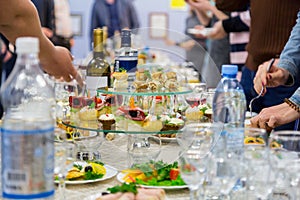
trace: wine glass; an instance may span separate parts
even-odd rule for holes
[[[191,124],[186,124],[184,128],[179,131],[176,135],[176,139],[182,150],[186,150],[192,148],[192,149],[196,149],[203,155],[211,153],[211,152],[215,145],[218,139],[217,135],[221,133],[221,127],[215,124],[209,123],[189,123]]]
[[[77,160],[84,161],[100,161],[101,159],[101,155],[99,151],[100,148],[102,144],[105,139],[104,134],[103,132],[99,132],[87,130],[83,130],[77,129],[76,132],[79,132],[79,136],[75,137],[73,137],[73,141],[75,145],[76,149],[76,154]]]
[[[127,149],[128,155],[128,166],[129,168],[136,164],[140,164],[148,162],[152,160],[155,161],[158,157],[161,151],[161,142],[160,138],[144,134],[138,134],[132,135],[134,134],[129,134],[128,137]]]
[[[217,198],[224,199],[228,199],[230,195],[230,194],[243,174],[243,165],[240,160],[236,157],[229,154],[226,157],[222,157],[216,156],[212,154],[211,159],[211,163],[208,169],[207,183],[207,187],[205,189],[207,194],[210,194],[212,188],[218,188],[218,193],[214,195],[219,197]],[[212,192],[215,193],[215,191]]]
[[[54,174],[56,175],[55,179],[58,179],[58,190],[60,199],[66,199],[67,196],[66,191],[66,184],[65,184],[67,172],[71,169],[75,160],[75,151],[74,144],[66,141],[65,133],[60,129],[56,127],[55,135],[56,133],[56,138],[59,138],[59,140],[55,140],[54,146],[55,152],[55,161]]]
[[[188,186],[188,187],[190,191],[190,199],[193,200],[197,200],[203,195],[203,191],[201,191],[206,175],[207,171],[208,161],[209,155],[204,156],[199,152],[196,150],[192,149],[188,149],[188,150],[180,152],[179,163],[179,168],[181,177]]]
[[[54,88],[56,103],[56,114],[57,122],[60,123],[62,119],[70,117],[71,112],[70,114],[71,109],[69,103],[69,97],[71,96],[75,96],[80,97],[78,96],[83,96],[85,91],[85,87],[84,85],[80,85],[75,79],[69,82],[64,81],[59,79],[55,79],[57,80],[54,80]]]
[[[300,161],[300,132],[298,131],[286,130],[288,131],[275,131],[271,134],[269,139],[270,155],[270,162],[272,167],[273,167],[277,174],[276,184],[275,185],[273,195],[276,195],[284,193],[290,197],[290,199],[297,199],[293,196],[298,193],[299,187],[299,178],[300,166],[298,165]]]
[[[193,90],[193,92],[189,94],[188,93],[185,97],[186,102],[191,106],[199,106],[197,105],[201,104],[201,97],[202,93],[206,92],[206,84],[204,83],[199,83],[192,85],[191,86]]]
[[[213,103],[213,99],[215,92],[213,91],[205,91],[207,92],[202,92],[200,98],[201,98],[200,100],[201,104],[205,104],[209,107],[211,108]]]
[[[271,167],[269,160],[268,143],[268,135],[265,129],[253,128],[244,128],[244,156],[247,167],[246,171],[247,177],[247,189],[254,193],[255,197],[263,200],[268,198],[272,191],[273,187],[275,183],[275,175],[274,171]]]

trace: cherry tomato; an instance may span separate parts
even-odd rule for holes
[[[178,168],[172,168],[170,171],[170,180],[176,180],[179,174],[180,173]]]

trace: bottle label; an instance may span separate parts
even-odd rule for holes
[[[4,198],[21,199],[25,199],[46,198],[54,195],[54,186],[53,182],[54,172],[54,145],[53,141],[54,135],[54,126],[46,129],[22,130],[14,130],[3,128],[1,129],[2,135],[2,195]]]
[[[228,152],[233,152],[239,154],[240,154],[243,152],[244,144],[244,129],[242,128],[226,128],[226,148]]]
[[[87,76],[86,79],[87,90],[90,92],[90,96],[96,96],[97,92],[97,89],[100,88],[108,87],[108,77],[106,76],[101,77],[97,76],[99,77],[91,76]]]
[[[135,72],[136,70],[138,60],[137,57],[124,56],[120,56],[118,59],[119,63],[119,68],[123,68],[124,69],[128,72]]]

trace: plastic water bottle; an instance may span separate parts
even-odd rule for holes
[[[4,84],[1,89],[1,100],[4,107],[4,114],[1,131],[2,137],[1,145],[2,155],[2,197],[5,199],[54,199],[54,186],[53,182],[54,172],[54,144],[53,142],[54,136],[55,114],[54,109],[55,102],[53,89],[44,78],[44,74],[40,68],[38,56],[39,50],[39,42],[37,38],[27,37],[21,37],[16,40],[17,61],[12,72]]]
[[[220,140],[219,147],[225,144],[226,145],[220,148],[226,148],[227,152],[233,152],[239,154],[243,151],[244,135],[243,129],[241,129],[244,125],[245,116],[246,110],[246,101],[244,92],[242,87],[236,77],[238,69],[236,65],[222,65],[222,78],[217,86],[213,100],[213,121],[223,126],[222,134]]]

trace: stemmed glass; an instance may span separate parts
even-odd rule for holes
[[[297,199],[300,197],[294,197],[295,194],[299,193],[300,165],[299,166],[300,160],[300,131],[275,131],[271,134],[269,139],[270,153],[270,161],[271,165],[277,173],[277,177],[273,195],[282,194],[284,193],[290,197],[290,199]]]
[[[54,172],[56,176],[57,179],[58,177],[58,183],[59,199],[66,199],[67,194],[66,193],[66,184],[65,184],[67,172],[71,169],[75,160],[75,151],[74,144],[66,141],[66,135],[62,129],[56,128],[55,135],[56,133],[56,138],[60,138],[57,141],[56,139],[54,144],[55,152],[55,165]]]
[[[68,82],[58,79],[54,80],[54,88],[56,103],[56,114],[57,122],[60,123],[62,119],[70,117],[70,113],[71,109],[69,103],[69,97],[72,96],[84,96],[85,90],[85,83],[83,82],[79,83],[77,80],[78,78]],[[82,76],[79,74],[78,72],[78,76]]]
[[[154,137],[144,134],[129,134],[128,137],[127,151],[128,153],[128,166],[129,168],[133,166],[135,164],[139,164],[148,162],[152,160],[155,161],[158,157],[161,151],[161,141],[158,137],[152,138]]]
[[[206,92],[206,84],[204,83],[199,83],[199,84],[193,87],[193,91],[192,93],[185,96],[185,99],[187,103],[191,106],[197,106],[201,104],[201,97],[202,93]]]
[[[216,144],[215,138],[215,134],[220,134],[221,130],[219,126],[209,123],[192,123],[186,125],[178,134],[177,132],[176,138],[182,150],[179,160],[180,165],[181,175],[183,179],[189,186],[191,194],[191,199],[196,199],[201,198],[202,194],[198,194],[200,189],[204,193],[205,187],[202,187],[204,181],[206,182],[208,167],[211,163],[211,154],[215,144]]]
[[[176,134],[176,139],[182,150],[186,150],[191,148],[196,149],[203,155],[211,153],[212,150],[216,144],[217,141],[219,137],[218,137],[221,133],[222,127],[215,124],[209,123],[191,123],[189,124],[188,124]]]
[[[198,200],[201,196],[203,191],[200,191],[204,183],[207,171],[207,166],[209,156],[208,155],[204,156],[201,155],[201,153],[192,149],[187,149],[189,150],[183,151],[180,154],[179,161],[179,165],[180,173],[181,177],[188,186],[190,191],[190,199],[193,200]]]
[[[210,107],[212,107],[213,102],[213,98],[215,93],[214,91],[209,91],[205,92],[202,92],[200,97],[201,99],[201,104],[206,104]]]
[[[267,133],[265,129],[253,128],[244,128],[244,156],[247,167],[246,171],[247,177],[247,186],[248,190],[253,191],[255,196],[256,197],[262,200],[268,199],[268,197],[271,193],[275,182],[275,175],[274,171],[271,167],[269,160],[268,143],[268,137]]]
[[[100,132],[91,131],[85,130],[79,130],[78,128],[77,132],[81,132],[79,137],[73,137],[73,141],[75,145],[76,151],[76,156],[77,160],[84,161],[100,161],[101,159],[101,155],[99,151],[99,149],[104,141],[105,140],[104,133],[100,131]]]

